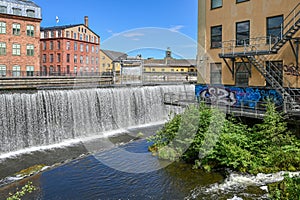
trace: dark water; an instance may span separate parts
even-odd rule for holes
[[[239,199],[234,196],[244,197],[241,199],[266,199],[260,197],[265,194],[257,186],[253,187],[245,187],[239,186],[239,181],[237,186],[234,179],[224,183],[225,178],[223,173],[214,172],[208,173],[201,170],[193,170],[191,165],[179,162],[171,163],[160,161],[148,151],[149,143],[144,139],[138,139],[135,137],[139,132],[143,132],[145,138],[153,133],[162,126],[153,126],[129,130],[125,133],[107,140],[101,139],[64,148],[38,152],[34,152],[17,158],[5,161],[2,165],[5,166],[9,162],[12,169],[22,165],[22,158],[31,164],[40,164],[47,161],[49,165],[68,157],[77,156],[77,157],[83,153],[83,157],[68,161],[41,173],[19,181],[0,187],[0,199],[5,199],[9,192],[13,192],[31,180],[37,189],[33,194],[28,195],[23,199],[60,200],[88,200],[90,199],[111,200],[170,199]],[[86,154],[91,149],[95,150],[93,154]],[[0,174],[4,175],[4,169]]]
[[[180,163],[172,164],[165,168],[147,173],[127,173],[108,167],[93,156],[89,156],[83,159],[71,162],[67,164],[42,174],[39,179],[40,189],[33,198],[38,199],[126,199],[183,199],[188,195],[191,190],[200,185],[208,185],[224,179],[220,174],[214,173],[209,174],[198,170],[191,170],[191,166]],[[145,141],[138,141],[121,147],[128,151],[133,151],[141,153],[147,152],[147,145]],[[112,156],[115,151],[115,149],[101,153],[101,156]],[[144,161],[147,165],[147,156]],[[122,158],[125,160],[129,158]]]

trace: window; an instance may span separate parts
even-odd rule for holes
[[[46,63],[47,59],[45,58],[47,58],[45,53],[44,55],[43,53],[43,63]]]
[[[70,50],[70,41],[67,41],[66,45],[66,49],[69,50]]]
[[[250,21],[246,21],[242,22],[237,22],[236,25],[236,45],[238,46],[242,46],[246,44],[249,44],[250,32]]]
[[[267,18],[267,43],[269,44],[271,38],[271,43],[275,43],[282,37],[283,21],[283,17],[281,14],[280,16],[270,17]]]
[[[57,41],[57,49],[60,50],[61,46],[61,42],[59,41]]]
[[[94,38],[95,37],[91,36],[91,42],[94,42]]]
[[[69,38],[70,38],[70,32],[68,31],[66,31],[66,37]]]
[[[34,56],[34,45],[30,44],[26,46],[28,47],[26,48],[27,50],[27,56]]]
[[[91,57],[91,64],[94,64],[94,57]]]
[[[74,51],[77,51],[78,49],[77,42],[74,42]]]
[[[80,44],[80,51],[83,52],[83,48],[84,48],[83,44]]]
[[[86,64],[89,64],[89,58],[90,57],[86,56]]]
[[[61,54],[59,53],[57,53],[57,62],[61,62]]]
[[[13,53],[11,54],[16,55],[20,55],[21,54],[20,50],[21,52],[21,45],[19,44],[13,44]]]
[[[50,76],[53,75],[54,69],[53,65],[50,65],[49,70],[49,74]]]
[[[54,31],[50,31],[50,38],[54,38]]]
[[[87,73],[89,71],[89,67],[86,67],[85,70]]]
[[[53,45],[54,47],[53,41],[50,41],[50,50],[53,50]]]
[[[0,42],[0,55],[6,55],[6,43],[2,42]]]
[[[74,58],[74,63],[77,63],[77,55],[75,53]]]
[[[62,36],[62,32],[63,31],[59,30],[57,32],[57,37],[61,37]]]
[[[50,54],[50,62],[53,63],[54,59],[54,58],[53,54]]]
[[[28,10],[30,9],[26,10],[27,17],[35,17],[35,11],[33,10]]]
[[[46,41],[43,41],[43,50],[46,50],[47,46],[47,45]]]
[[[87,34],[86,36],[86,40],[88,43],[89,39],[89,36]]]
[[[74,73],[77,74],[77,66],[74,66]]]
[[[41,31],[40,33],[41,35],[41,39],[44,39],[45,37],[45,32]]]
[[[90,46],[86,45],[86,52],[89,52],[89,47]]]
[[[26,66],[26,72],[27,76],[33,76],[34,74],[34,66]]]
[[[41,72],[41,74],[44,76],[48,75],[47,74],[47,66],[43,66],[41,69],[42,74]]]
[[[181,72],[184,72],[184,69],[181,69]]]
[[[95,48],[96,52],[97,54],[98,52],[98,47]]]
[[[34,26],[31,25],[27,25],[27,36],[34,37]]]
[[[94,53],[95,49],[93,45],[92,48],[92,53]]]
[[[77,33],[74,33],[73,39],[74,38],[76,41],[77,37]]]
[[[222,26],[213,26],[215,27],[211,27],[211,48],[218,48],[222,47]]]
[[[6,23],[4,22],[0,22],[0,34],[6,34]]]
[[[236,86],[241,86],[245,87],[248,86],[249,78],[249,73],[247,67],[249,68],[249,63],[243,63],[240,62],[236,63],[237,70],[236,73]]]
[[[0,6],[0,13],[8,14],[7,13],[7,7],[5,6]]]
[[[13,35],[20,35],[20,24],[13,24]]]
[[[222,7],[222,0],[211,0],[211,9],[214,9]]]
[[[153,67],[152,72],[155,72],[155,69]]]
[[[245,2],[250,0],[236,0],[236,3],[240,3]]]
[[[15,76],[20,76],[21,75],[20,70],[20,66],[16,65],[14,67],[13,65],[12,75]]]
[[[69,64],[70,60],[70,54],[67,54],[67,61]]]
[[[99,60],[98,56],[97,58],[96,56],[96,64],[98,64]]]
[[[80,34],[80,40],[83,40],[83,36],[84,35]]]
[[[12,8],[13,12],[13,15],[17,15],[21,16],[22,14],[22,10],[19,8]]]
[[[222,64],[220,63],[211,63],[210,66],[210,83],[213,84],[222,84]]]
[[[83,61],[83,56],[80,56],[80,62],[82,65]]]
[[[4,65],[0,65],[0,76],[4,77],[5,75],[6,77],[6,66]]]

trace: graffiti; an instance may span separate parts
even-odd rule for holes
[[[300,76],[299,67],[300,66],[295,66],[293,63],[289,65],[284,65],[284,71],[286,74],[287,75]]]
[[[265,103],[269,100],[275,103],[276,106],[282,105],[283,101],[282,97],[276,90],[272,90],[255,88],[250,87],[246,88],[226,86],[212,86],[196,85],[195,92],[197,97],[203,100],[212,104],[223,105],[235,107],[240,107],[242,106],[252,108],[256,108],[265,106]]]
[[[231,92],[226,90],[226,89],[215,87],[209,87],[205,90],[204,90],[199,94],[201,98],[208,102],[208,100],[211,104],[224,105],[228,106],[226,105],[232,106],[236,103],[236,99],[235,98],[234,93]]]

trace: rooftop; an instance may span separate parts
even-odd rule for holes
[[[19,16],[35,18],[41,19],[42,17],[41,12],[41,8],[31,0],[0,0],[0,6],[2,6],[6,7],[6,11],[2,11],[2,14],[16,15]],[[14,11],[15,8],[20,9],[20,11],[18,13]],[[34,11],[29,13],[28,12],[28,11]]]
[[[112,61],[120,61],[128,58],[127,57],[128,55],[126,53],[114,51],[108,50],[101,50],[104,54],[108,56]]]

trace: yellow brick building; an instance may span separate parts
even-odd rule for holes
[[[172,57],[172,53],[170,49],[169,49],[167,50],[166,51],[166,55],[164,59],[155,59],[151,58],[147,59],[144,60],[144,72],[149,73],[189,73],[191,72],[196,73],[197,71],[196,64],[196,60],[194,59],[176,59]]]
[[[221,84],[235,86],[246,86],[278,87],[280,86],[294,88],[300,88],[299,70],[300,6],[299,0],[199,0],[198,30],[198,66],[201,76],[198,77],[198,83],[215,84]]]
[[[103,75],[108,75],[113,73],[114,71],[118,76],[120,73],[122,60],[128,59],[127,58],[127,54],[120,52],[108,50],[100,50],[100,73]]]

